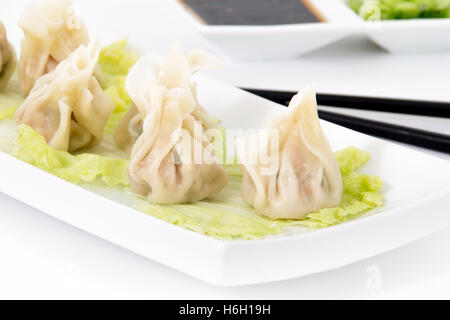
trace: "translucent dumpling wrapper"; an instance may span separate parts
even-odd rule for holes
[[[19,64],[19,77],[22,90],[26,96],[30,91],[38,78],[54,69],[58,63],[65,59],[76,49],[81,45],[87,45],[89,42],[89,36],[84,23],[80,20],[72,6],[73,0],[32,0],[25,9],[19,21],[19,26],[23,29],[24,35],[22,42],[21,54]]]
[[[200,70],[207,68],[211,68],[220,67],[222,64],[216,57],[209,53],[198,49],[193,49],[187,56],[183,53],[182,49],[178,43],[174,43],[168,56],[160,65],[154,65],[155,70],[151,75],[156,78],[146,80],[158,85],[162,85],[168,89],[179,88],[183,88],[186,90],[190,90],[195,101],[195,106],[194,110],[191,114],[196,120],[200,121],[205,130],[217,127],[217,123],[198,102],[197,98],[196,85],[191,80],[192,76]],[[142,132],[143,118],[144,113],[133,104],[127,113],[117,126],[114,136],[117,146],[122,149],[129,151],[139,136]]]
[[[14,72],[17,64],[17,61],[15,51],[12,45],[8,42],[6,30],[3,24],[0,21],[0,90],[6,87],[7,84]]]
[[[129,182],[132,190],[146,197],[150,202],[160,204],[171,204],[193,202],[201,200],[221,190],[228,182],[228,176],[222,166],[218,164],[214,152],[214,148],[210,141],[202,124],[194,115],[198,104],[189,86],[181,83],[172,83],[162,80],[168,74],[161,74],[161,69],[156,65],[142,57],[132,69],[127,79],[127,90],[134,103],[136,112],[144,119],[142,132],[133,147],[128,172]]]
[[[318,118],[316,97],[314,89],[308,89],[294,96],[285,115],[274,123],[264,134],[249,136],[238,140],[237,147],[238,156],[242,164],[243,178],[241,189],[241,194],[244,200],[255,209],[257,213],[271,218],[290,219],[304,219],[310,212],[315,212],[323,208],[336,207],[341,203],[343,187],[341,173],[328,141],[323,132]]]
[[[77,49],[65,60],[58,64],[55,70],[39,78],[29,95],[17,111],[15,116],[18,123],[29,125],[44,137],[48,144],[56,149],[72,152],[84,148],[95,146],[102,141],[104,127],[114,108],[114,103],[102,89],[93,74],[99,55],[99,42],[93,42],[87,47],[83,45]]]

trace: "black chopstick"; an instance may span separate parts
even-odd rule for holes
[[[331,94],[317,93],[317,101],[319,105],[365,110],[416,115],[420,115],[444,118],[450,118],[450,103],[443,102],[397,99],[372,97],[358,96],[352,96]],[[295,93],[287,91],[264,90],[258,89],[242,88],[244,90],[278,103],[285,104],[290,101]]]
[[[391,124],[340,114],[319,110],[318,112],[321,119],[337,124],[341,126],[367,134],[425,148],[432,150],[450,153],[450,136],[443,134],[397,125]]]
[[[355,117],[326,111],[318,110],[320,118],[339,125],[367,134],[383,138],[425,148],[432,150],[450,153],[450,136],[438,133],[402,126]],[[292,96],[283,96],[281,100],[279,95],[272,95],[273,91],[258,90],[250,89],[244,89],[247,91],[280,104],[287,105]]]

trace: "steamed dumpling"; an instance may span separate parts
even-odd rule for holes
[[[43,136],[51,147],[58,149],[72,152],[82,148],[94,146],[102,141],[104,127],[114,108],[114,103],[101,88],[97,80],[93,75],[94,69],[97,62],[100,48],[98,42],[93,42],[88,47],[82,46],[77,49],[65,60],[58,64],[55,70],[39,78],[29,95],[16,113],[17,123],[28,124]]]
[[[209,53],[196,49],[192,51],[186,56],[183,52],[179,43],[174,43],[168,56],[161,65],[154,65],[157,80],[168,89],[179,88],[190,90],[195,101],[195,109],[191,113],[194,118],[200,122],[205,130],[216,127],[217,123],[205,110],[197,101],[196,85],[191,80],[192,76],[201,69],[221,66],[220,61],[215,57]],[[142,132],[143,117],[143,113],[139,111],[134,103],[129,111],[116,128],[114,136],[117,146],[124,150],[129,150]]]
[[[273,125],[269,134],[260,138],[257,150],[251,150],[251,142],[255,137],[242,138],[238,143],[238,155],[242,164],[243,176],[243,182],[241,188],[241,194],[244,200],[255,209],[257,213],[272,218],[299,219],[305,218],[309,213],[328,207],[335,207],[340,204],[343,190],[342,179],[339,167],[319,122],[315,93],[313,89],[306,89],[303,94],[299,93],[292,99],[286,115]],[[262,160],[260,155],[267,155]]]
[[[214,153],[214,148],[207,137],[206,132],[201,122],[194,116],[198,103],[188,83],[184,83],[166,77],[170,74],[164,72],[172,67],[161,68],[147,60],[141,58],[132,69],[127,79],[127,89],[135,105],[134,112],[144,118],[142,131],[132,149],[130,163],[128,169],[129,182],[132,190],[146,197],[150,202],[160,204],[173,204],[199,201],[221,190],[228,182],[228,177],[223,167],[217,163]]]
[[[4,88],[13,74],[15,70],[17,62],[16,57],[15,51],[11,44],[8,41],[5,26],[0,22],[0,90]]]
[[[54,69],[58,63],[65,59],[76,49],[81,45],[87,45],[89,41],[88,33],[84,24],[77,16],[72,6],[73,0],[32,0],[25,9],[19,21],[19,25],[23,30],[24,34],[19,65],[19,77],[22,89],[25,95],[29,93],[38,78]]]

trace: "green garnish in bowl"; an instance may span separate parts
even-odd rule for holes
[[[437,18],[450,18],[450,0],[347,0],[347,4],[358,14],[365,20],[381,20],[404,19]]]

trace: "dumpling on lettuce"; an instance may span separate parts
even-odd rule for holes
[[[114,103],[102,89],[93,74],[99,55],[99,42],[93,42],[87,46],[81,46],[77,49],[65,60],[59,63],[55,70],[39,78],[29,95],[17,111],[15,116],[18,124],[26,124],[30,126],[43,136],[48,144],[55,149],[72,152],[97,145],[102,141],[104,128],[106,123],[114,108]]]
[[[228,182],[228,176],[224,169],[218,162],[214,153],[214,147],[207,136],[204,125],[196,116],[198,105],[197,101],[190,86],[189,78],[180,77],[176,72],[187,72],[176,65],[170,65],[162,68],[143,58],[135,64],[127,79],[127,90],[135,105],[135,111],[143,120],[142,131],[132,149],[130,163],[128,169],[129,182],[132,190],[146,197],[150,202],[158,204],[173,204],[199,201],[223,189]]]
[[[27,96],[37,79],[43,75],[55,69],[58,64],[69,56],[78,46],[89,44],[89,37],[88,32],[84,24],[76,14],[72,6],[73,0],[32,0],[25,9],[19,21],[19,26],[23,29],[24,37],[22,40],[21,53],[19,64],[19,77],[23,93]]]
[[[323,132],[318,118],[315,91],[310,88],[294,96],[285,115],[273,124],[268,134],[260,136],[257,144],[251,142],[254,136],[242,138],[238,142],[237,153],[242,164],[243,178],[241,193],[243,199],[255,209],[257,213],[271,218],[294,219],[304,219],[308,214],[324,208],[336,207],[340,205],[343,191],[343,185],[340,170],[327,139]]]
[[[15,51],[12,45],[8,42],[6,30],[3,24],[0,21],[0,90],[4,88],[7,84],[14,72],[16,67],[17,62],[16,57]]]

